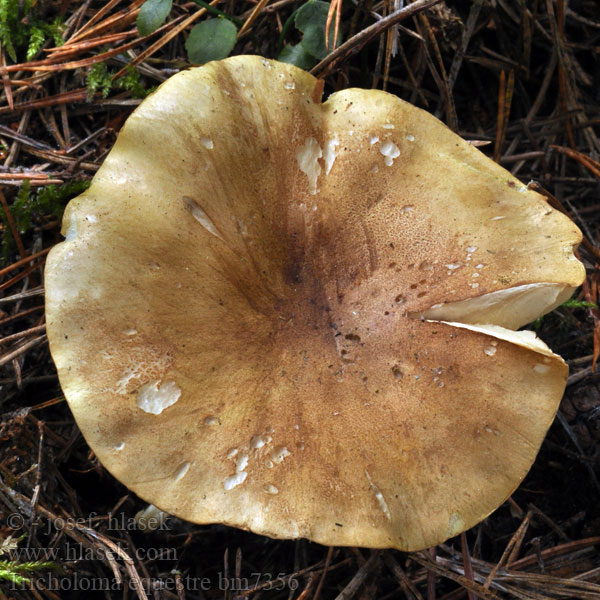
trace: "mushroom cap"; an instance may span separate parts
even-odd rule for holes
[[[585,271],[572,252],[582,237],[576,226],[532,191],[430,115],[383,91],[350,89],[335,93],[323,104],[315,94],[315,78],[293,66],[250,56],[239,56],[176,74],[143,102],[130,117],[88,190],[68,205],[62,226],[67,239],[51,251],[46,270],[47,330],[61,385],[83,435],[104,466],[137,495],[172,514],[197,523],[222,523],[278,538],[305,537],[320,543],[415,550],[437,544],[482,520],[508,497],[525,476],[552,421],[566,383],[567,366],[530,332],[509,331],[561,303],[583,279]]]

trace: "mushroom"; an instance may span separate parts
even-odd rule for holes
[[[278,538],[304,537],[323,544],[418,549],[434,545],[476,524],[499,506],[523,480],[554,417],[567,378],[567,365],[530,331],[512,331],[563,302],[583,280],[585,270],[572,253],[582,236],[576,226],[541,197],[428,114],[381,90],[340,90],[321,103],[313,76],[293,66],[251,56],[239,56],[176,74],[134,110],[88,190],[68,205],[62,226],[67,239],[50,252],[46,274],[47,324],[50,347],[64,392],[85,439],[108,470],[143,499],[178,517],[199,523],[222,523]]]

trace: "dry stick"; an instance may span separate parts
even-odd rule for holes
[[[596,579],[600,578],[600,567],[596,568],[579,574],[571,578],[569,578],[573,580],[588,579],[592,577]]]
[[[537,182],[530,182],[527,187],[546,197],[550,206],[561,212],[570,218],[570,215],[562,205],[559,200],[546,190]],[[583,247],[597,260],[600,261],[600,252],[590,241],[586,236],[583,236],[582,243]]]
[[[537,507],[534,504],[530,503],[527,509],[531,511],[543,521],[552,529],[566,542],[570,542],[571,540],[561,528],[549,517],[542,511]]]
[[[241,577],[242,565],[242,552],[241,547],[236,548],[234,573],[235,580],[239,581]]]
[[[112,81],[123,75],[128,69],[133,67],[147,58],[157,51],[175,37],[189,25],[205,14],[207,10],[204,7],[192,15],[186,18],[160,38],[149,47],[143,51],[128,64],[118,71],[112,78]],[[210,4],[211,7],[215,5],[221,0],[213,0]],[[176,20],[171,23],[175,23],[178,20]]]
[[[495,142],[493,158],[498,163],[502,154],[502,150],[506,133],[506,128],[510,110],[510,102],[509,97],[512,98],[512,91],[510,88],[511,75],[514,86],[514,70],[509,73],[509,83],[507,83],[505,71],[503,69],[500,74],[498,97],[497,121]]]
[[[14,105],[12,90],[10,80],[7,74],[3,73],[2,78],[8,106],[13,111]],[[0,49],[1,63],[3,67],[7,66],[5,54],[4,50],[0,43]]]
[[[11,352],[4,355],[0,357],[0,367],[10,362],[14,359],[20,356],[30,349],[36,346],[42,342],[47,340],[46,334],[38,337],[34,338]]]
[[[482,585],[439,565],[425,554],[413,553],[410,558],[424,567],[428,571],[436,574],[456,582],[466,589],[474,592],[483,600],[501,600],[495,593],[488,590]]]
[[[531,54],[533,39],[533,35],[532,24],[536,19],[527,8],[526,4],[522,2],[521,11],[521,17],[522,41],[521,65],[525,67],[525,76],[528,81],[530,76]],[[534,9],[537,13],[537,1],[534,6]]]
[[[40,109],[38,112],[39,119],[45,127],[46,131],[53,137],[56,144],[59,148],[58,152],[64,152],[66,145],[56,125],[56,122],[53,115],[53,112],[49,112],[47,118],[45,115]]]
[[[318,600],[323,587],[324,581],[328,571],[329,566],[331,562],[331,559],[333,555],[334,547],[330,546],[327,553],[323,570],[316,590],[314,595],[313,600]]]
[[[310,72],[314,75],[320,73],[327,67],[333,67],[333,64],[345,55],[351,52],[358,52],[361,47],[373,38],[397,23],[413,16],[419,12],[439,3],[442,0],[417,0],[406,7],[394,12],[362,30],[348,40],[332,52],[314,67]]]
[[[36,296],[44,294],[44,289],[41,285],[40,287],[35,288],[18,293],[11,296],[0,298],[0,304],[3,304],[17,301],[22,300],[29,297]]]
[[[335,26],[333,47],[335,48],[337,45],[338,37],[340,26],[341,21],[342,5],[343,0],[339,0],[339,7],[336,14]]]
[[[110,549],[123,560],[135,590],[141,600],[146,600],[147,597],[145,593],[141,579],[135,567],[133,560],[122,548],[107,537],[94,530],[83,527],[81,529],[90,536],[95,538]]]
[[[378,42],[378,46],[375,64],[371,86],[374,90],[378,85],[381,73],[381,66],[383,58],[384,49],[384,45],[385,45],[383,36],[380,36]],[[384,4],[383,9],[385,11],[387,7],[387,4]]]
[[[0,320],[0,325],[5,325],[5,324],[24,317],[30,314],[39,310],[44,310],[44,305],[34,307],[30,308],[10,316],[4,319]]]
[[[137,36],[137,30],[129,30],[129,31],[112,34],[72,44],[68,46],[64,45],[55,48],[49,49],[49,56],[54,60],[60,58],[64,60],[66,58],[96,47],[98,46],[115,42],[120,42],[129,37]]]
[[[265,7],[269,0],[259,0],[259,1],[252,11],[251,13],[242,26],[238,34],[238,39],[248,31],[253,23],[260,13]]]
[[[295,540],[294,545],[293,572],[297,572],[300,568],[300,540]],[[301,590],[300,596],[305,593],[310,585],[311,590],[314,584],[315,574],[311,573],[308,584],[302,592]],[[288,600],[294,600],[295,594],[294,586],[290,586],[287,596]]]
[[[427,572],[427,600],[435,600],[436,596],[435,583],[435,575],[433,571],[429,570]],[[434,564],[436,560],[436,547],[432,547],[428,551],[428,555]]]
[[[571,440],[579,454],[579,460],[583,462],[588,471],[590,478],[596,488],[600,493],[600,482],[597,477],[594,469],[589,460],[586,460],[586,455],[581,445],[577,436],[567,421],[564,415],[559,411],[556,416],[557,419]],[[585,370],[587,373],[585,375],[594,373],[594,365]],[[568,381],[566,385],[570,385]]]
[[[63,39],[67,39],[71,35],[74,30],[78,30],[80,26],[82,20],[92,0],[84,0],[80,7],[75,11],[71,17],[67,20],[68,26],[66,30],[63,35]]]
[[[17,111],[56,106],[63,104],[68,104],[85,101],[88,97],[88,93],[86,88],[80,88],[82,89],[70,91],[39,99],[24,102],[16,104],[13,112]],[[0,107],[0,114],[10,112],[7,107]]]
[[[556,594],[570,594],[562,597],[575,597],[581,599],[587,598],[597,600],[600,589],[599,585],[572,579],[566,579],[543,574],[509,571],[505,571],[497,576],[496,587],[519,598],[542,600],[549,600]],[[442,564],[455,572],[461,567],[452,560],[441,559]],[[520,583],[527,587],[553,593],[553,596],[540,595],[533,591],[516,587]],[[489,569],[488,564],[482,561],[478,561],[480,567],[482,571]],[[478,579],[483,579],[483,574],[477,573]],[[577,595],[570,595],[577,590]]]
[[[424,13],[418,15],[419,19],[426,31],[433,49],[439,67],[439,81],[438,86],[445,100],[446,118],[448,125],[453,131],[458,132],[458,118],[456,112],[455,104],[452,92],[448,84],[447,75],[445,67],[437,41],[427,17]],[[432,75],[436,76],[432,70]],[[436,77],[436,83],[438,80]]]
[[[37,527],[37,521],[36,514],[41,486],[43,458],[45,453],[43,452],[44,446],[44,424],[42,421],[38,421],[38,450],[35,485],[30,503],[31,511],[31,521],[29,529],[28,537],[31,541],[35,536],[34,532]]]
[[[448,116],[448,109],[447,111],[448,103],[447,96],[445,90],[445,83],[443,79],[439,73],[431,56],[428,46],[424,43],[422,47],[423,54],[425,58],[425,62],[428,67],[431,74],[441,95],[444,99],[446,108],[446,113]]]
[[[88,135],[87,137],[79,141],[79,142],[67,149],[67,154],[71,154],[84,147],[93,141],[108,130],[106,126],[102,126],[97,130]]]
[[[8,266],[0,270],[0,278],[7,274],[16,269],[25,265],[35,259],[45,255],[51,250],[51,248],[47,248],[30,256],[23,258]]]
[[[4,283],[0,284],[0,292],[10,287],[22,279],[26,277],[31,273],[43,265],[45,261],[40,261],[35,263],[20,273],[19,273]]]
[[[223,560],[223,576],[225,581],[229,581],[229,547],[226,547],[224,551]],[[224,600],[229,600],[229,585],[227,585],[224,596]]]
[[[334,33],[333,48],[335,48],[337,44],[338,33],[339,27],[339,19],[337,15],[339,15],[341,11],[341,7],[343,0],[332,0],[329,6],[328,13],[326,20],[325,31],[325,47],[328,52],[329,50],[329,37],[331,24],[333,20],[334,15],[336,15],[336,27],[335,25]]]
[[[16,333],[5,337],[0,339],[0,344],[6,344],[22,338],[27,337],[31,334],[42,332],[46,330],[46,325],[39,325]]]
[[[467,541],[465,532],[464,531],[460,533],[462,557],[465,577],[466,576],[470,581],[474,581],[474,578],[471,560]],[[468,600],[478,600],[471,590],[467,590]]]
[[[30,180],[35,179],[44,180],[50,178],[47,174],[40,172],[32,171],[28,171],[30,172],[12,173],[9,172],[5,173],[0,172],[0,180],[4,179],[17,180]]]
[[[67,152],[69,152],[69,148],[71,145],[71,136],[69,122],[68,117],[68,113],[66,105],[61,105],[59,109],[61,116],[61,121],[63,132],[63,137],[67,145]],[[60,86],[60,92],[63,93],[67,91],[67,74],[63,73],[61,77]]]
[[[515,74],[514,70],[510,70],[506,87],[506,98],[504,104],[504,110],[502,126],[501,138],[500,155],[502,146],[505,140],[509,121],[513,95],[514,94]],[[498,160],[499,162],[500,156],[499,155]]]
[[[453,59],[449,72],[447,83],[449,90],[453,89],[457,76],[462,64],[469,42],[471,38],[484,0],[475,0],[472,5],[467,20],[461,41]]]
[[[411,66],[406,56],[403,45],[399,39],[398,45],[398,49],[402,62],[407,73],[411,84],[413,88],[412,92],[416,92],[420,100],[425,107],[429,107],[429,103],[416,79]]]
[[[545,156],[545,152],[541,151],[530,151],[517,154],[506,155],[502,156],[500,160],[500,164],[508,164],[516,162],[530,160],[539,158],[543,158]]]
[[[567,147],[559,146],[553,144],[549,146],[557,151],[570,157],[577,161],[597,177],[600,178],[600,163],[594,160],[590,157],[582,153]]]
[[[51,146],[35,140],[23,134],[22,130],[27,128],[27,122],[24,127],[19,126],[18,130],[14,131],[5,125],[0,124],[0,134],[10,138],[19,143],[24,143],[32,147],[40,149],[51,150]],[[27,115],[22,115],[21,123],[25,120],[29,120],[24,118]],[[9,167],[9,165],[5,163],[4,167]]]
[[[316,580],[316,573],[313,572],[309,574],[308,581],[305,587],[299,595],[297,600],[306,600],[311,592],[313,587]],[[294,590],[289,590],[292,592]]]
[[[93,25],[102,19],[120,0],[110,0],[106,4],[97,11],[88,21],[65,42],[65,45],[73,44],[71,43],[78,38],[81,38],[83,33]]]
[[[311,573],[321,572],[323,561],[320,562],[285,576],[279,577],[256,584],[251,589],[239,591],[237,596],[241,598],[249,596],[254,593],[266,588],[273,589],[273,585],[277,582],[285,583]],[[348,558],[328,567],[330,572],[350,565],[355,562],[353,558]]]
[[[508,564],[514,560],[513,555],[519,550],[530,523],[532,514],[532,511],[529,511],[524,518],[516,532],[513,535],[506,546],[504,551],[499,561],[494,566],[490,572],[483,586],[488,590],[499,569]]]
[[[387,86],[391,64],[391,59],[394,43],[394,36],[398,34],[394,31],[394,27],[390,27],[386,32],[385,41],[385,54],[384,67],[383,84],[382,88],[384,91],[387,90]]]
[[[542,173],[545,178],[549,172],[549,167],[546,158],[546,153],[541,150],[539,145],[537,141],[532,134],[529,126],[525,119],[521,119],[519,123],[529,142],[534,151],[538,151],[542,153],[542,156],[540,156],[540,160],[542,168]],[[535,168],[537,168],[537,160],[535,164]]]
[[[362,565],[342,591],[336,596],[335,600],[349,600],[354,597],[367,577],[377,566],[380,560],[381,551],[374,550],[371,555],[364,565]]]
[[[564,29],[561,22],[563,20],[555,15],[552,0],[546,0],[546,6],[555,46],[558,57],[558,72],[559,94],[559,100],[561,111],[566,115],[569,109],[569,99],[571,90],[566,77],[567,65],[567,61],[566,52],[564,46]],[[567,132],[568,141],[572,148],[576,147],[571,121],[568,117],[565,121],[565,125]]]
[[[130,554],[137,557],[139,554],[137,548],[134,543],[128,531],[122,532],[127,542],[127,547]],[[140,559],[139,563],[139,567],[142,572],[145,581],[150,582],[151,580],[150,574],[148,570],[144,561]]]
[[[17,131],[13,132],[10,128],[0,125],[0,132],[15,140],[12,144],[7,158],[4,163],[4,167],[8,167],[15,162],[20,151],[21,146],[16,137],[25,137],[22,132],[26,131],[30,118],[30,111],[25,111],[21,117]],[[39,144],[40,148],[44,144]]]
[[[64,183],[64,179],[31,179],[30,183],[32,187],[41,187],[49,185],[59,185]],[[24,181],[17,179],[10,179],[3,179],[1,184],[8,186],[20,187]]]
[[[24,150],[29,154],[39,157],[51,162],[66,165],[72,168],[76,167],[85,170],[95,171],[99,169],[99,164],[82,160],[85,157],[77,158],[70,157],[51,151],[46,152],[28,148]]]
[[[406,596],[411,600],[423,600],[422,596],[415,586],[411,579],[406,574],[402,568],[391,554],[390,552],[385,552],[383,555],[384,564],[389,568],[400,584]]]
[[[64,402],[65,400],[64,396],[61,396],[54,398],[38,404],[31,407],[30,410],[31,412],[36,411]]]
[[[4,195],[0,188],[0,202],[5,214],[14,239],[19,253],[22,258],[26,258],[27,254],[12,216],[11,212]]]
[[[139,11],[139,2],[134,2],[131,8],[124,11],[120,11],[109,17],[104,21],[93,27],[81,35],[78,35],[71,38],[68,43],[73,44],[84,39],[84,38],[97,35],[111,29],[116,25],[121,29],[130,25],[135,19]]]
[[[173,24],[181,20],[184,17],[180,17],[164,25],[147,36],[135,39],[131,42],[97,55],[88,58],[70,62],[54,64],[51,57],[44,60],[18,64],[0,68],[0,73],[18,71],[60,71],[64,70],[90,66],[97,63],[106,61],[106,60],[124,52],[145,41],[157,34],[169,29]]]

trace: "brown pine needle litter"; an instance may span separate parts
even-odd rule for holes
[[[596,1],[422,0],[337,0],[328,5],[326,31],[332,31],[330,54],[312,63],[312,72],[323,81],[324,96],[351,87],[384,89],[432,113],[571,218],[585,235],[579,253],[588,277],[574,299],[530,326],[571,368],[562,406],[531,471],[513,495],[495,512],[468,532],[421,553],[323,546],[303,540],[281,541],[218,525],[194,525],[172,517],[156,516],[152,531],[142,531],[135,516],[148,506],[109,475],[86,445],[62,395],[45,335],[43,274],[47,253],[59,240],[62,209],[90,180],[112,147],[122,125],[147,92],[190,64],[184,44],[194,26],[209,19],[232,18],[239,34],[232,54],[257,54],[275,60],[283,46],[302,42],[292,16],[304,0],[175,1],[165,21],[146,37],[140,36],[135,25],[144,0],[70,0],[35,3],[35,17],[47,23],[60,22],[61,45],[49,34],[26,61],[33,20],[20,12],[28,3],[0,1],[0,7],[13,4],[25,39],[12,48],[0,32],[0,217],[0,598],[63,598],[76,597],[186,599],[209,598],[362,599],[404,598],[414,600],[503,599],[600,599],[600,384],[596,362],[600,354],[600,229],[600,7]]]

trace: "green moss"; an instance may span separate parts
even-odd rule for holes
[[[16,63],[23,59],[32,60],[46,41],[51,39],[57,47],[63,43],[62,34],[64,26],[59,17],[49,21],[48,16],[39,14],[38,3],[33,0],[0,0],[0,43],[12,61]]]
[[[100,91],[103,98],[106,98],[112,89],[118,89],[130,92],[132,97],[140,99],[144,98],[155,89],[155,87],[145,88],[140,79],[140,75],[136,69],[130,66],[127,69],[124,75],[113,81],[116,71],[110,71],[105,63],[98,63],[89,68],[86,78],[86,83],[89,97],[92,97],[96,92]]]
[[[41,571],[48,570],[57,570],[62,571],[62,567],[58,563],[47,561],[36,561],[20,563],[16,561],[2,560],[0,563],[0,581],[4,580],[18,585],[22,585],[31,582],[30,576],[37,574]]]
[[[60,220],[68,201],[88,188],[90,181],[76,181],[57,186],[51,185],[32,190],[29,181],[25,181],[21,187],[15,199],[10,208],[12,216],[18,231],[22,235],[26,235],[32,227],[34,220],[44,217],[53,216]],[[15,244],[6,216],[2,210],[0,215],[4,231],[0,250],[2,263],[6,262],[14,248]]]

